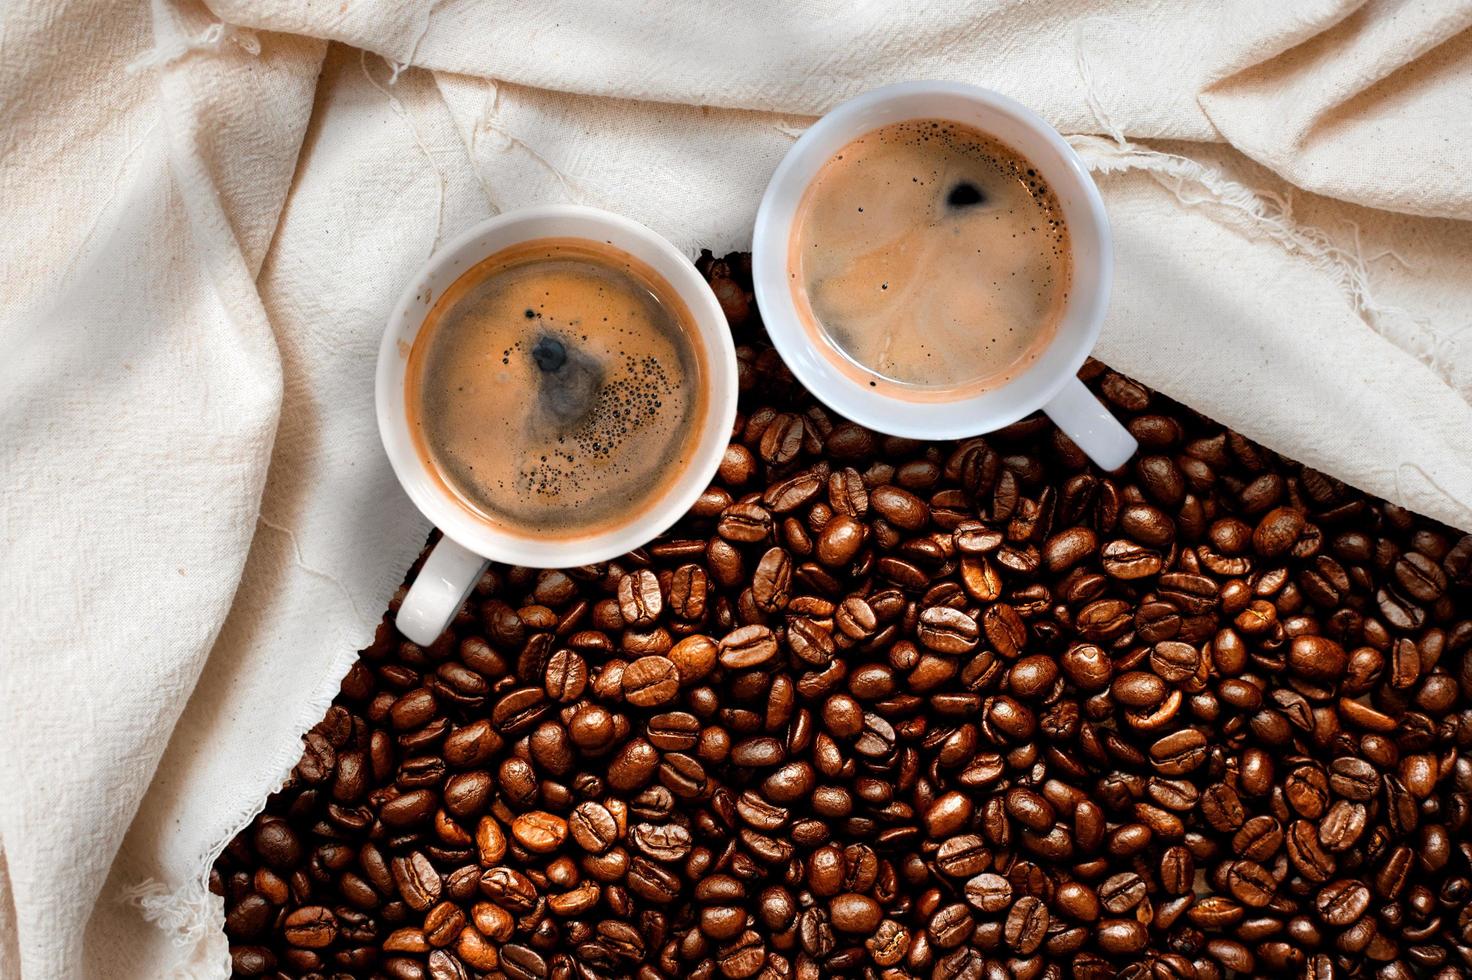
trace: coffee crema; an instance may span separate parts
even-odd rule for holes
[[[628,523],[646,508],[656,505],[694,458],[706,409],[706,356],[689,310],[673,288],[651,268],[619,249],[582,239],[548,238],[515,245],[484,259],[457,279],[433,306],[410,351],[405,385],[409,428],[421,458],[466,509],[504,531],[543,538],[585,537]]]
[[[1005,384],[1028,368],[1051,343],[1067,303],[1072,271],[1069,237],[1058,200],[1028,159],[982,131],[952,121],[921,119],[886,125],[849,142],[822,167],[800,202],[789,247],[789,276],[799,317],[814,343],[845,375],[894,397],[925,401],[955,400]]]

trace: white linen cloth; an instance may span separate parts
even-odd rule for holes
[[[1275,449],[1418,511],[1467,528],[1472,514],[1472,3],[1467,0],[1269,0],[899,4],[869,0],[706,0],[699,2],[292,0],[11,0],[0,8],[0,486],[0,706],[0,978],[226,976],[221,903],[204,889],[209,863],[285,775],[428,530],[394,483],[378,442],[372,409],[372,371],[380,331],[400,285],[446,236],[502,209],[555,199],[597,204],[647,223],[686,250],[744,248],[765,179],[811,116],[868,87],[909,78],[954,78],[993,87],[1034,107],[1072,138],[1102,185],[1117,241],[1117,289],[1099,357]]]

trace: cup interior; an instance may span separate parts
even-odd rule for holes
[[[873,90],[837,107],[812,126],[788,152],[772,177],[759,209],[753,237],[754,291],[770,336],[790,369],[814,394],[841,415],[881,432],[915,438],[962,438],[1008,425],[1045,405],[1078,370],[1095,344],[1106,310],[1112,272],[1112,254],[1107,219],[1098,190],[1074,151],[1045,121],[1015,101],[984,89],[958,83],[915,81]],[[1070,236],[1073,268],[1070,295],[1052,343],[1033,364],[1005,385],[950,400],[905,401],[879,393],[841,371],[828,352],[820,351],[804,329],[789,278],[789,246],[804,193],[825,164],[847,143],[882,126],[913,119],[941,119],[965,124],[993,136],[1032,162],[1056,193]]]
[[[375,394],[380,433],[393,470],[416,506],[452,540],[492,560],[535,567],[567,567],[608,560],[650,541],[686,512],[712,480],[726,448],[736,411],[737,371],[734,347],[721,307],[692,262],[661,237],[634,221],[592,208],[558,205],[511,211],[469,229],[437,251],[406,286],[388,323],[379,352]],[[544,539],[492,521],[469,510],[446,489],[417,450],[409,430],[405,401],[405,383],[410,351],[435,301],[464,273],[484,259],[510,246],[541,238],[580,238],[611,246],[636,258],[665,280],[686,305],[704,355],[708,396],[693,461],[671,485],[626,524],[571,539]]]

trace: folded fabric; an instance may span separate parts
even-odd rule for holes
[[[0,17],[0,198],[7,202],[0,281],[0,473],[4,479],[0,617],[7,627],[0,681],[0,977],[228,976],[222,904],[205,889],[211,860],[284,777],[429,530],[396,485],[378,444],[371,376],[379,335],[402,282],[449,235],[503,209],[552,200],[596,204],[645,222],[687,251],[746,247],[758,198],[776,162],[814,116],[867,87],[910,78],[951,78],[990,86],[1033,106],[1070,137],[1101,183],[1117,242],[1116,293],[1098,355],[1116,367],[1284,454],[1434,518],[1472,527],[1472,193],[1464,153],[1472,141],[1472,1],[1344,0],[1010,4],[715,0],[702,4],[221,0],[98,5],[71,0],[13,0]]]

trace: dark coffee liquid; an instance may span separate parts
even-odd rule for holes
[[[789,249],[794,300],[816,345],[845,373],[894,397],[934,400],[962,397],[1005,383],[1033,363],[1054,337],[1067,300],[1072,268],[1068,234],[1057,199],[1026,159],[986,134],[957,123],[938,120],[913,120],[882,127],[847,144],[820,170],[801,203]]]
[[[410,425],[422,453],[445,484],[469,509],[515,533],[560,537],[586,535],[630,520],[638,511],[657,502],[692,459],[704,413],[703,358],[688,311],[673,290],[651,270],[619,250],[579,240],[549,239],[519,245],[490,257],[463,275],[435,305],[411,350],[407,386]]]

